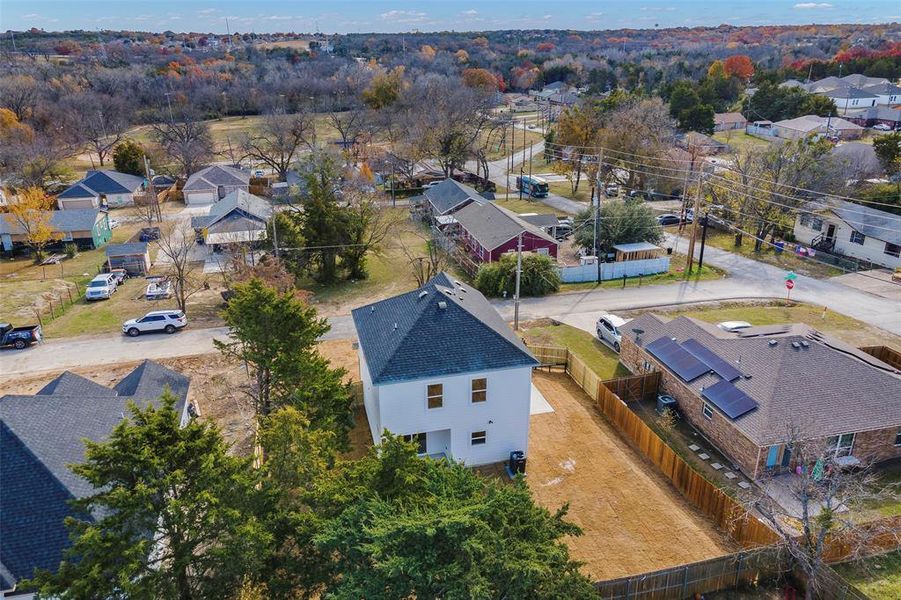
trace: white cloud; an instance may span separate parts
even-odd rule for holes
[[[795,4],[793,8],[798,9],[823,9],[832,8],[833,4],[825,3],[806,2],[804,3],[799,3]]]
[[[463,16],[471,17],[476,16],[479,14],[477,10],[471,9],[469,10],[463,11],[460,13],[462,17]]]
[[[27,18],[32,19],[37,18],[41,18],[41,15],[36,13],[31,13],[29,14],[23,15],[23,18]]]
[[[553,18],[553,15],[549,14],[547,14],[540,17],[544,20],[549,20]]]
[[[199,9],[198,14],[208,15],[217,12],[217,9],[213,8],[208,8],[210,9],[206,9],[200,10]]]
[[[379,14],[382,20],[390,21],[401,24],[420,23],[427,21],[427,15],[423,12],[412,10],[393,10]]]

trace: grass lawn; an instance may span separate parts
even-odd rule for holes
[[[901,339],[895,336],[832,310],[827,310],[824,319],[822,306],[782,301],[757,303],[718,303],[707,306],[678,307],[668,310],[654,309],[653,312],[669,317],[687,316],[713,323],[731,320],[743,320],[755,325],[763,325],[789,323],[806,323],[821,331],[858,346],[883,344],[901,348]],[[637,314],[645,311],[633,311]]]
[[[383,243],[383,247],[379,253],[370,255],[367,259],[368,279],[356,281],[342,281],[329,285],[322,285],[309,280],[300,281],[299,286],[313,292],[313,302],[320,314],[327,315],[348,314],[352,308],[414,289],[416,285],[409,262],[403,251],[404,246],[424,253],[428,232],[422,225],[410,221],[407,208],[390,209],[395,222],[392,232]]]
[[[686,266],[687,256],[682,254],[673,254],[670,258],[670,268],[668,272],[640,277],[626,278],[625,287],[636,287],[648,285],[657,285],[673,283],[680,283],[686,280],[684,272]],[[623,279],[605,280],[599,284],[595,282],[589,282],[561,284],[561,292],[572,291],[583,291],[601,288],[623,288]],[[699,272],[696,266],[689,281],[720,279],[726,275],[725,271],[709,264],[703,266]]]
[[[529,344],[566,347],[576,356],[583,360],[602,380],[631,375],[619,362],[619,355],[606,345],[590,334],[574,327],[564,324],[554,325],[549,321],[543,320],[524,324],[521,330],[522,335]]]
[[[754,239],[744,235],[742,247],[734,247],[734,235],[729,232],[708,229],[707,244],[788,270],[813,277],[824,278],[840,275],[844,273],[841,269],[821,262],[815,257],[813,259],[801,257],[788,250],[776,255],[774,248],[767,243],[762,246],[761,252],[757,253],[753,252],[754,244]]]
[[[583,177],[583,181],[579,184],[579,189],[574,195],[572,192],[572,185],[567,181],[549,183],[549,189],[550,193],[558,195],[586,203],[586,207],[590,200],[590,187]]]
[[[544,204],[537,199],[530,200],[525,195],[521,201],[519,198],[518,191],[510,189],[510,200],[505,200],[503,194],[496,194],[496,199],[495,204],[501,206],[518,214],[525,213],[531,213],[546,214],[554,212],[552,208]]]
[[[863,509],[860,516],[864,520],[877,519],[887,517],[893,517],[901,515],[901,499],[895,499],[879,502],[871,502]],[[895,459],[882,464],[875,468],[874,471],[879,477],[879,485],[893,488],[897,491],[901,490],[901,459]]]
[[[522,151],[523,145],[525,139],[525,146],[527,151],[530,143],[536,143],[544,138],[540,132],[528,130],[524,132],[522,129],[517,128],[515,132],[515,141],[510,129],[506,129],[506,149],[502,144],[504,133],[502,130],[494,130],[493,132],[483,131],[479,135],[476,144],[486,149],[486,158],[490,161],[498,160],[510,154],[513,149],[511,144],[515,143],[516,151]],[[532,155],[534,160],[535,154]]]
[[[901,597],[901,551],[868,558],[863,563],[835,565],[835,570],[846,579],[857,587],[873,600],[896,600]]]
[[[747,148],[758,147],[767,147],[772,143],[759,137],[749,135],[741,130],[716,132],[712,137],[718,141],[729,145],[736,151],[740,151]]]

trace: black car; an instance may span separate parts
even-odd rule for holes
[[[677,225],[680,223],[680,219],[677,215],[671,214],[665,214],[657,217],[657,223],[662,226]]]
[[[139,241],[143,242],[147,242],[157,240],[160,238],[160,227],[146,227],[141,229],[139,239]]]

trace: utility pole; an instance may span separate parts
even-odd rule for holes
[[[701,242],[701,246],[698,263],[698,271],[700,272],[702,268],[703,264],[704,255],[704,251],[706,243],[706,238],[709,218],[707,213],[705,212],[703,219],[703,224]]]
[[[157,196],[155,192],[155,187],[153,183],[153,177],[151,173],[150,164],[146,155],[143,157],[145,169],[145,175],[147,179],[150,197],[149,201],[153,203],[153,204],[158,222],[162,222],[161,211]]]
[[[514,304],[514,330],[519,330],[519,309],[520,285],[522,258],[522,238],[523,232],[520,232],[518,236],[517,247],[517,265],[515,285]]]
[[[533,144],[534,143],[530,142],[529,147],[529,176],[531,179],[532,175],[532,164],[533,148]]]
[[[599,236],[599,214],[600,196],[598,193],[594,210],[594,228],[593,249],[595,257],[597,274],[596,275],[597,284],[601,282],[601,264],[599,254],[598,238]]]
[[[509,196],[510,170],[512,170],[512,156],[515,151],[515,147],[511,139],[510,152],[510,156],[506,162],[510,165],[505,169],[506,173],[506,182],[505,199],[509,201]]]
[[[523,185],[524,167],[521,165],[519,181],[519,199],[522,200],[523,198]]]
[[[689,240],[686,274],[686,279],[691,275],[694,256],[694,249],[697,236],[698,228],[700,201],[702,189],[702,177],[699,171],[698,176],[697,185],[693,208],[693,215],[691,236]]]

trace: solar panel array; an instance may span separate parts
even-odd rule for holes
[[[709,401],[730,418],[734,420],[751,411],[757,408],[758,403],[736,387],[730,381],[722,380],[715,384],[702,390],[701,394],[703,398]]]
[[[696,340],[692,338],[681,343],[682,347],[720,376],[727,381],[733,381],[742,375],[741,371],[706,347]]]
[[[710,367],[700,361],[676,342],[666,336],[646,345],[646,350],[684,381],[689,382],[710,371]]]

